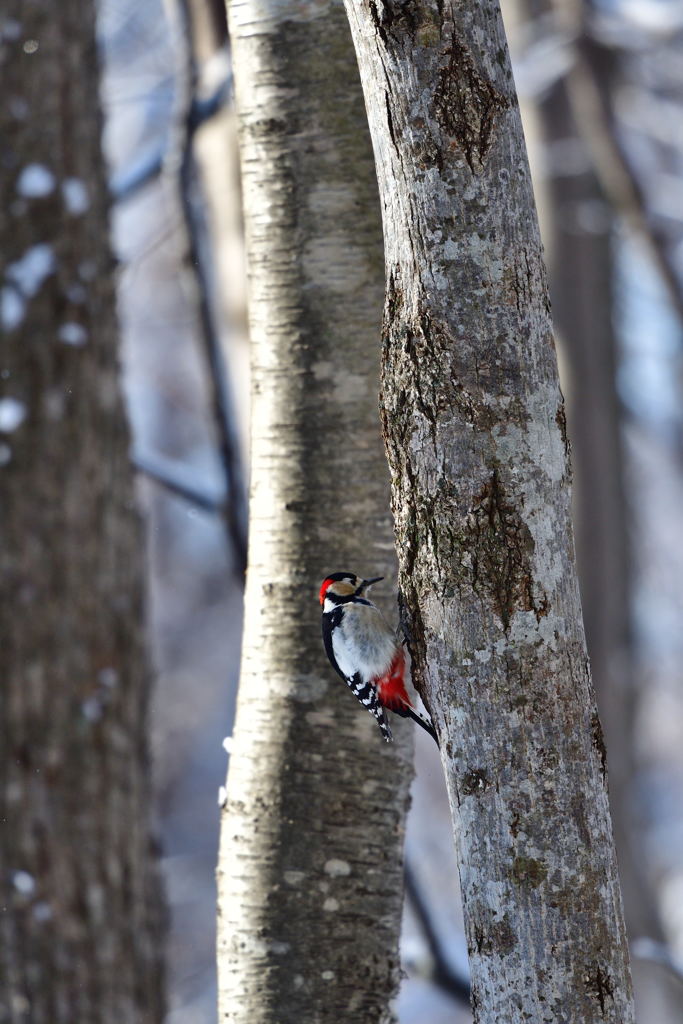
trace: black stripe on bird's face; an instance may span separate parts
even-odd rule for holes
[[[329,599],[336,604],[347,602],[355,597],[361,597],[365,590],[377,582],[381,581],[384,577],[378,577],[363,579],[349,572],[338,572],[326,577],[320,588],[319,597],[320,604],[324,606],[325,600]]]

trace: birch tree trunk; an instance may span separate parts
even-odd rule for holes
[[[252,464],[249,561],[242,670],[219,861],[219,1020],[256,1024],[339,1024],[344,1021],[388,1021],[399,978],[398,944],[402,899],[401,851],[410,772],[408,732],[397,726],[395,744],[385,745],[374,722],[330,669],[322,647],[318,588],[325,575],[340,568],[389,577],[383,593],[392,597],[395,575],[386,462],[382,450],[377,407],[383,281],[381,227],[371,148],[351,40],[341,2],[234,0],[229,11],[237,97],[249,268],[252,357]],[[397,618],[393,597],[386,614]]]
[[[348,0],[347,6],[363,81],[383,204],[387,273],[382,400],[405,609],[415,675],[437,725],[454,820],[472,975],[472,998],[476,1022],[633,1022],[628,958],[607,798],[604,748],[587,663],[571,536],[568,447],[549,316],[545,270],[506,40],[496,0],[465,6],[448,3]]]
[[[128,458],[129,439],[118,380],[116,323],[98,95],[98,74],[93,5],[78,0],[14,2],[4,5],[1,20],[3,82],[0,234],[2,339],[0,417],[0,478],[2,489],[0,643],[0,1020],[14,1024],[114,1024],[162,1021],[162,919],[149,822],[149,770],[146,735],[149,678],[142,640],[142,547]]]

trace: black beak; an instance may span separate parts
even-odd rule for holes
[[[363,580],[359,590],[360,593],[375,583],[383,580],[385,578],[383,577],[370,578],[372,579]]]

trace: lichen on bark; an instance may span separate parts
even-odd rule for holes
[[[392,502],[399,555],[402,610],[417,684],[437,725],[453,814],[472,972],[473,1004],[477,1024],[534,1020],[628,1022],[633,1020],[628,958],[605,784],[604,758],[587,661],[574,563],[570,510],[568,446],[554,350],[545,272],[515,91],[497,0],[466,6],[435,0],[346,0],[365,91],[383,206],[387,284],[384,324],[381,406],[384,436],[392,477]]]

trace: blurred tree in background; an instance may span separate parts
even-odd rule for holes
[[[56,7],[47,2],[5,4],[0,21],[3,94],[0,233],[2,345],[0,413],[0,459],[2,472],[0,782],[0,1020],[31,1023],[160,1021],[163,1015],[162,970],[164,934],[161,892],[150,826],[151,788],[148,742],[149,674],[144,649],[142,536],[134,507],[128,431],[118,375],[118,338],[98,95],[99,75],[93,5],[67,0]]]

